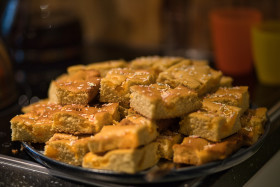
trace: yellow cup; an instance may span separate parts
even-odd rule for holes
[[[266,21],[252,28],[252,38],[253,56],[256,70],[259,81],[264,84],[273,85],[280,85],[280,21]]]

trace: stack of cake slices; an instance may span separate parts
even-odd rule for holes
[[[233,79],[210,67],[207,61],[186,59],[181,57],[170,57],[149,56],[137,58],[131,61],[117,60],[68,67],[67,72],[51,82],[47,98],[26,106],[22,110],[23,114],[11,118],[12,140],[44,144],[44,154],[51,158],[68,164],[89,168],[109,170],[127,173],[135,173],[153,167],[160,161],[166,161],[181,165],[201,165],[212,161],[224,159],[242,147],[254,144],[263,133],[266,120],[266,108],[249,109],[249,95],[247,86],[232,86]]]

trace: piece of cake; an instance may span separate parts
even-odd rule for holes
[[[176,144],[173,146],[174,154],[173,161],[176,163],[192,165],[201,165],[212,161],[225,159],[226,158],[237,150],[242,146],[243,140],[242,136],[240,134],[236,134],[227,138],[220,142],[216,143],[211,142],[199,137],[185,137],[182,143],[180,144]]]
[[[207,95],[204,99],[206,101],[221,103],[229,105],[238,107],[242,109],[241,113],[244,113],[249,107],[249,98],[248,87],[246,86],[241,86],[239,87],[228,87],[230,88],[224,87],[220,87],[215,93]]]
[[[226,118],[227,122],[227,123],[223,130],[224,137],[231,135],[237,132],[241,128],[240,119],[241,116],[243,111],[242,110],[241,108],[224,104],[220,103],[215,103],[207,101],[203,101],[202,104],[203,104],[202,109],[205,110],[210,113],[215,113],[221,116]]]
[[[147,144],[155,140],[158,134],[157,129],[155,122],[148,119],[144,117],[136,115],[137,116],[130,116],[122,120],[119,124],[107,126],[104,126],[100,132],[93,136],[88,145],[91,152],[95,153],[99,153],[115,149],[119,149],[136,148],[142,145]]]
[[[204,63],[194,63],[190,60],[184,60],[174,65],[165,71],[161,72],[158,77],[157,82],[169,84],[173,88],[178,86],[181,85],[185,86],[195,91],[200,95],[203,95],[218,88],[220,80],[222,76],[222,73],[211,68],[207,65]]]
[[[241,109],[237,107],[222,104],[218,103],[213,103],[204,101],[203,104],[202,110],[191,113],[184,117],[180,123],[180,130],[179,130],[182,134],[189,135],[194,135],[205,138],[205,139],[216,142],[237,132],[241,127],[240,121]]]
[[[169,57],[151,56],[147,56],[145,57],[139,57],[135,59],[130,62],[130,68],[135,69],[151,69],[155,70],[156,73],[159,73],[166,70],[173,65],[176,64],[182,60],[184,59],[180,57]]]
[[[183,86],[179,86],[175,88],[170,88],[170,86],[166,84],[153,84],[148,86],[146,85],[131,86],[130,106],[136,111],[146,117],[153,119],[165,119],[179,117],[199,109],[201,106],[201,101],[198,97],[197,93]]]
[[[37,143],[43,143],[47,141],[52,137],[55,132],[52,129],[53,121],[53,117],[54,113],[61,110],[62,106],[54,104],[51,104],[47,105],[42,105],[37,107],[36,110],[32,110],[32,111],[25,114],[15,116],[11,120],[12,137],[12,141],[23,141]]]
[[[110,61],[106,61],[102,62],[92,63],[88,65],[87,65],[86,69],[95,69],[99,71],[101,77],[105,77],[108,72],[109,71],[113,69],[120,68],[124,68],[128,66],[127,62],[123,60],[112,60]]]
[[[162,133],[157,137],[156,142],[160,143],[159,144],[159,154],[161,158],[166,158],[164,159],[172,160],[173,156],[173,150],[172,148],[174,144],[179,144],[182,142],[183,136],[180,134],[176,132],[173,132],[168,130]]]
[[[120,117],[119,107],[120,107],[118,103],[107,103],[103,104],[97,104],[93,105],[93,107],[98,108],[98,112],[107,112],[111,115],[113,120],[116,121],[120,121],[121,118]]]
[[[199,111],[186,115],[180,122],[180,127],[179,132],[185,135],[193,135],[197,136],[202,137],[211,141],[219,141],[226,136],[223,133],[226,128],[227,121],[226,118],[217,114],[205,112],[206,111]]]
[[[91,63],[87,65],[74,65],[67,68],[67,70],[68,74],[72,74],[75,73],[80,70],[96,70],[100,73],[100,77],[105,77],[108,71],[112,70],[110,69],[120,68],[124,68],[128,66],[127,62],[123,60],[111,60],[109,61],[97,62]]]
[[[238,132],[241,133],[243,135],[244,139],[244,144],[248,146],[253,145],[259,138],[264,132],[264,126],[267,120],[267,115],[266,117],[267,109],[265,108],[258,108],[256,109],[249,109],[241,118],[241,125],[242,127],[240,131]]]
[[[222,87],[232,87],[233,78],[228,76],[222,76],[220,80],[219,86]]]
[[[44,155],[50,158],[69,164],[79,166],[83,165],[82,164],[83,158],[85,154],[89,152],[88,145],[87,145],[89,137],[79,137],[67,134],[56,133],[47,141],[44,150]]]
[[[71,104],[75,104],[86,105],[93,100],[98,93],[99,92],[100,82],[99,72],[95,70],[80,70],[76,72],[70,75],[71,74],[66,74],[59,77],[54,81],[51,82],[49,89],[49,94],[48,92],[50,102],[51,102],[63,105]]]
[[[158,148],[158,143],[153,142],[137,149],[121,149],[113,150],[108,152],[103,155],[98,155],[91,152],[87,153],[84,157],[82,166],[86,168],[90,168],[107,170],[111,170],[117,172],[121,172],[133,174],[140,171],[147,169],[157,164],[159,160],[159,155],[157,154]]]
[[[94,134],[98,132],[106,125],[112,125],[113,123],[114,117],[119,119],[118,110],[117,109],[118,104],[117,103],[109,105],[99,108],[79,105],[66,105],[62,107],[60,111],[57,111],[54,115],[54,122],[52,126],[52,131],[77,135],[82,134]],[[116,116],[112,116],[112,114],[115,115]]]
[[[130,87],[134,85],[148,85],[154,83],[156,78],[155,79],[155,74],[153,71],[147,70],[133,70],[125,68],[126,69],[114,69],[108,72],[106,76],[106,77],[101,80],[100,97],[100,102],[119,102],[121,106],[126,107],[124,108],[129,108],[130,91]]]
[[[82,71],[86,70],[86,67],[88,66],[81,64],[76,64],[78,65],[73,65],[68,67],[67,69],[67,73],[70,75],[74,74],[79,71],[84,70]]]

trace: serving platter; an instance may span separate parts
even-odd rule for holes
[[[38,162],[44,166],[52,170],[64,173],[64,178],[71,180],[82,181],[88,184],[97,184],[96,181],[115,184],[139,184],[158,183],[175,182],[187,180],[211,174],[228,169],[239,164],[254,155],[259,149],[262,145],[269,132],[271,122],[270,124],[269,120],[265,125],[264,132],[257,142],[251,146],[247,147],[243,147],[236,152],[230,156],[223,160],[217,161],[212,162],[198,166],[188,166],[186,165],[178,168],[174,167],[164,171],[160,171],[160,166],[156,166],[150,169],[134,174],[129,174],[105,170],[82,168],[84,167],[75,166],[54,160],[43,155],[43,144],[33,144],[26,142],[22,142],[23,146],[29,155]],[[155,177],[150,177],[156,172],[154,171],[159,171],[161,174]],[[56,175],[54,171],[53,175]]]

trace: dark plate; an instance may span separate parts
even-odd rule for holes
[[[181,168],[175,169],[171,169],[167,174],[160,178],[152,182],[147,180],[147,176],[150,172],[150,170],[144,171],[134,174],[128,174],[110,171],[94,169],[89,169],[71,165],[67,164],[51,159],[47,157],[42,154],[43,147],[35,144],[31,144],[26,142],[22,142],[23,145],[28,153],[32,157],[37,161],[43,165],[53,170],[65,173],[66,178],[73,180],[83,181],[90,184],[95,184],[96,180],[110,183],[121,184],[136,184],[155,183],[159,183],[181,181],[190,179],[215,173],[224,170],[228,169],[244,161],[250,157],[258,151],[267,135],[269,131],[270,127],[270,123],[265,124],[265,132],[253,146],[247,147],[242,148],[224,160],[212,162],[199,166],[186,166]]]

